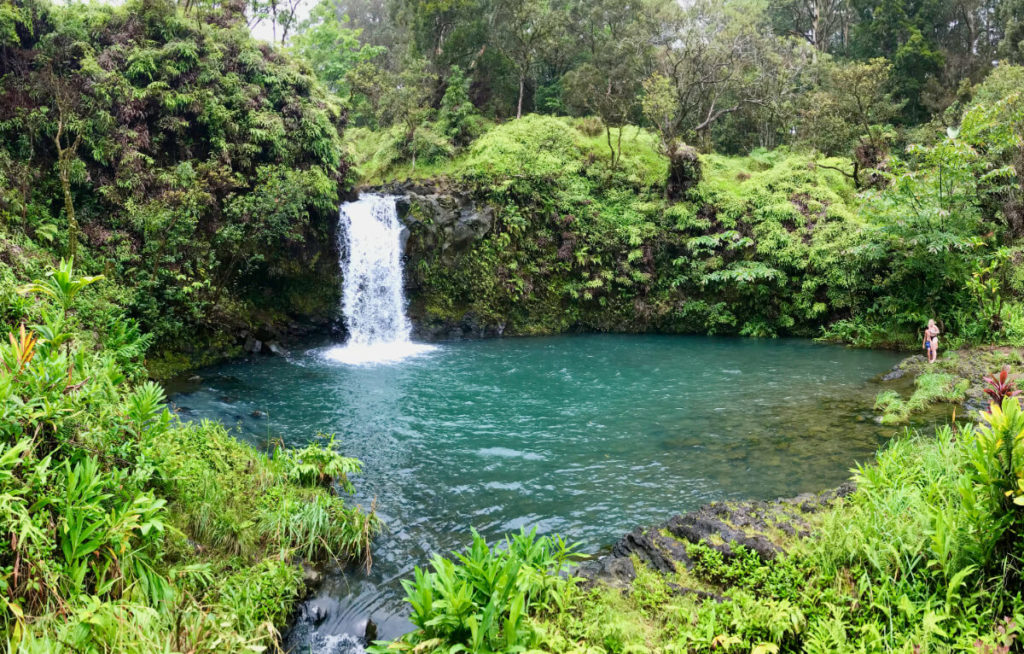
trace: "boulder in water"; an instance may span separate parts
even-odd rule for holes
[[[281,356],[286,356],[286,352],[282,346],[276,341],[271,341],[266,344],[266,348],[270,354]]]
[[[321,585],[323,578],[322,573],[314,567],[306,563],[302,563],[302,579],[304,584],[308,590],[313,590]]]
[[[372,644],[378,637],[378,628],[376,624],[371,618],[367,618],[364,626],[362,630],[363,632],[363,642],[367,645]]]

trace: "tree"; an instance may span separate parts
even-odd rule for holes
[[[350,20],[343,12],[339,0],[321,0],[312,10],[308,19],[301,25],[292,45],[294,51],[309,61],[318,77],[337,94],[345,96],[349,90],[346,76],[361,62],[370,61],[384,52],[384,48],[361,43],[360,38],[362,30],[349,28]]]
[[[893,63],[891,83],[895,97],[905,103],[898,122],[912,124],[925,121],[931,112],[942,110],[956,97],[944,89],[958,89],[962,81],[979,81],[992,66],[1003,30],[1003,24],[1000,20],[1000,6],[1018,0],[935,0],[924,2],[905,2],[894,0],[850,0],[858,20],[851,31],[849,53],[862,61],[884,56]]]
[[[859,188],[869,184],[861,174],[865,169],[877,169],[885,165],[889,146],[889,135],[885,126],[900,114],[904,102],[895,100],[889,90],[891,64],[880,57],[864,63],[830,64],[825,71],[825,81],[822,90],[806,96],[801,117],[799,136],[806,144],[834,155],[852,148],[853,172],[839,170],[851,178]]]
[[[758,34],[750,55],[750,70],[755,71],[744,79],[745,93],[750,100],[744,103],[735,111],[722,119],[714,133],[715,150],[745,154],[755,147],[772,148],[792,140],[801,98],[817,87],[819,62],[829,55],[822,55],[804,40],[793,37],[778,37],[770,34]]]
[[[973,90],[973,98],[963,114],[959,129],[959,137],[980,152],[989,167],[981,173],[985,176],[979,186],[985,219],[1000,220],[1006,225],[1008,237],[1013,240],[1024,237],[1024,91],[1024,66],[1004,65],[999,67],[980,85]]]
[[[408,61],[400,72],[394,73],[376,68],[365,63],[353,70],[349,78],[353,86],[353,91],[364,94],[375,111],[378,124],[385,127],[398,126],[402,128],[399,146],[411,159],[414,169],[416,162],[416,150],[414,143],[419,128],[433,111],[428,101],[433,94],[437,78],[429,72],[427,61],[421,58]]]
[[[700,180],[700,163],[696,151],[683,143],[680,138],[681,124],[678,116],[679,108],[676,89],[671,81],[662,75],[655,73],[643,83],[644,96],[642,102],[643,114],[659,133],[659,151],[669,159],[669,169],[665,186],[665,196],[674,199],[679,197]]]
[[[247,26],[251,30],[269,20],[271,27],[271,39],[272,43],[283,45],[287,44],[289,33],[299,25],[299,9],[305,0],[248,0],[244,10]],[[280,39],[278,39],[278,31],[280,27]]]
[[[498,47],[506,58],[512,62],[518,82],[518,99],[516,105],[516,118],[521,118],[526,88],[538,59],[542,56],[549,45],[552,34],[556,26],[556,15],[552,10],[547,0],[500,0],[494,14],[501,20],[497,32]]]
[[[710,131],[713,125],[723,117],[738,110],[744,103],[758,101],[746,83],[755,72],[750,67],[756,33],[751,22],[734,11],[735,4],[725,6],[711,0],[697,0],[686,11],[674,12],[666,20],[667,30],[657,58],[657,73],[669,81],[675,95],[675,110],[670,119],[674,124],[671,131],[686,138],[693,138],[706,151],[711,145]]]
[[[777,5],[773,11],[775,22],[783,33],[803,39],[817,52],[827,52],[835,45],[845,48],[849,38],[849,32],[853,19],[853,12],[849,0],[786,0]]]
[[[94,90],[101,89],[108,74],[97,64],[92,47],[83,39],[78,38],[86,28],[86,17],[77,17],[74,22],[69,21],[63,34],[55,34],[41,41],[37,70],[27,81],[38,102],[47,109],[50,119],[43,126],[43,131],[52,142],[56,156],[56,168],[63,196],[65,217],[68,227],[66,256],[70,259],[76,255],[79,231],[72,186],[76,179],[83,175],[84,165],[77,156],[84,139],[92,152],[102,152],[103,146],[92,132],[103,131],[110,127],[111,115],[95,101]]]
[[[649,68],[652,55],[653,29],[646,17],[645,7],[626,4],[617,0],[598,0],[594,2],[575,2],[570,6],[569,17],[584,61],[563,76],[563,91],[567,105],[578,113],[588,113],[599,116],[603,120],[613,168],[621,155],[622,128],[633,116],[637,107],[644,71]],[[611,136],[611,127],[619,127],[617,145],[613,147]]]
[[[449,76],[445,92],[442,98],[438,119],[438,124],[455,146],[466,146],[477,133],[476,122],[479,118],[473,105],[469,98],[469,92],[470,80],[458,66],[454,66]]]
[[[998,46],[998,55],[1012,63],[1019,64],[1024,63],[1024,0],[1004,0],[998,4],[997,20],[1001,29],[1001,40]]]

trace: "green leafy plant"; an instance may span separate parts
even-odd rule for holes
[[[348,478],[348,474],[359,474],[362,464],[356,459],[343,456],[336,451],[335,435],[319,436],[327,441],[323,444],[313,442],[300,450],[277,450],[287,463],[287,476],[294,483],[308,486],[319,485],[328,487],[336,483],[344,491],[350,494],[354,492],[354,487]]]
[[[182,423],[166,408],[164,390],[154,382],[130,383],[119,362],[136,367],[145,336],[125,329],[113,335],[125,349],[114,353],[78,325],[79,280],[68,265],[47,277],[60,308],[43,312],[43,325],[19,326],[0,346],[0,533],[0,637],[13,652],[44,652],[259,651],[278,643],[277,626],[283,626],[302,586],[296,558],[370,561],[367,548],[381,525],[375,514],[347,504],[330,487],[335,481],[352,491],[346,475],[358,469],[358,462],[317,446],[293,462],[312,466],[309,473],[296,474],[284,456],[273,460],[236,440],[220,425]]]
[[[418,627],[417,631],[389,644],[378,644],[370,652],[421,651],[428,648],[448,652],[468,651],[482,653],[519,651],[534,647],[540,642],[539,635],[530,624],[529,615],[559,609],[572,580],[562,575],[574,548],[558,537],[538,537],[535,529],[530,532],[524,530],[492,548],[474,530],[472,544],[464,553],[453,553],[454,560],[435,555],[429,572],[416,566],[413,581],[403,581],[407,601],[412,609],[411,621]]]
[[[72,307],[75,297],[86,287],[103,279],[103,275],[91,276],[74,276],[73,259],[66,260],[62,258],[57,268],[49,270],[43,279],[39,279],[18,289],[23,294],[31,293],[45,295],[56,301],[65,314]]]

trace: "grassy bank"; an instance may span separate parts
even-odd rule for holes
[[[165,408],[162,388],[151,382],[142,383],[141,353],[147,341],[135,329],[97,332],[78,307],[80,298],[105,283],[100,279],[77,276],[68,264],[24,288],[26,315],[0,346],[0,529],[7,536],[0,544],[0,637],[12,652],[196,652],[263,651],[277,644],[277,629],[284,626],[303,588],[300,561],[362,559],[379,524],[375,516],[344,502],[334,489],[353,490],[347,476],[359,471],[359,462],[338,455],[332,441],[300,451],[277,450],[270,457],[236,441],[219,423],[183,423]]]
[[[882,382],[897,388],[888,388],[877,395],[875,407],[883,424],[894,425],[906,424],[915,418],[933,411],[938,404],[955,405],[955,412],[963,417],[974,416],[988,404],[989,398],[984,391],[991,372],[1009,368],[1018,369],[1024,364],[1024,352],[1018,347],[986,345],[942,352],[934,363],[929,364],[923,355],[910,356],[893,369]]]

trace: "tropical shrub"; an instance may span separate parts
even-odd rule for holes
[[[529,615],[554,611],[562,607],[566,591],[572,580],[564,575],[573,547],[558,537],[538,537],[535,529],[510,536],[502,543],[490,548],[484,539],[474,531],[472,543],[464,553],[453,553],[454,560],[435,555],[429,572],[416,566],[413,581],[403,580],[406,598],[412,609],[410,619],[419,630],[392,643],[371,648],[371,652],[417,651],[472,652],[480,653],[521,651],[539,645],[540,637],[530,622]]]

